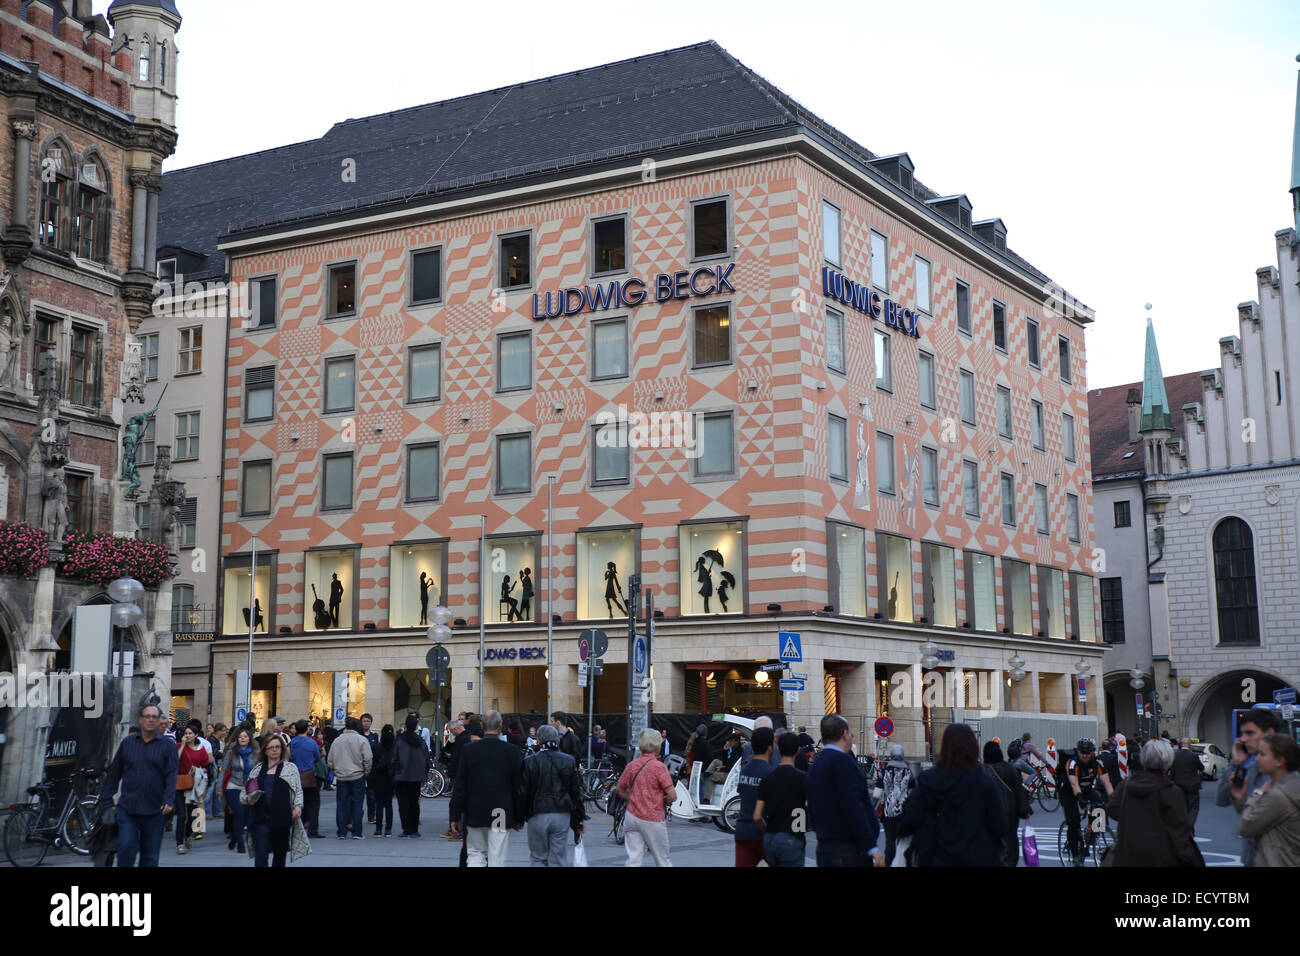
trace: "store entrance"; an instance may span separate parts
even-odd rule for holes
[[[693,663],[687,665],[686,694],[686,708],[689,713],[728,713],[742,715],[783,712],[783,704],[778,682],[780,674],[770,674],[760,669],[761,661],[725,662]]]
[[[528,666],[495,666],[485,669],[485,696],[488,708],[504,713],[545,713],[547,701],[547,668],[543,664]]]

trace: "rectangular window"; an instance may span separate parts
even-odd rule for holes
[[[355,406],[355,356],[326,359],[324,372],[325,384],[325,395],[324,410],[325,414],[352,411]]]
[[[275,370],[274,365],[248,369],[245,374],[245,422],[270,421],[274,415],[274,392]]]
[[[696,461],[696,476],[729,475],[734,471],[732,413],[727,412],[701,415],[699,437],[702,442],[701,452]]]
[[[505,391],[530,388],[532,384],[531,380],[532,364],[530,331],[499,335],[498,340],[498,391]]]
[[[1003,351],[1007,351],[1005,312],[1005,306],[995,300],[993,304],[993,318],[994,344],[996,348]]]
[[[910,539],[891,534],[878,533],[876,539],[877,548],[878,590],[882,598],[882,615],[886,620],[912,623],[916,620],[913,605],[913,579],[912,543]]]
[[[693,203],[691,207],[692,219],[692,259],[728,255],[728,201],[724,198]]]
[[[893,436],[882,432],[877,432],[877,485],[879,492],[891,495],[895,493],[895,475],[894,442]]]
[[[978,466],[976,462],[968,461],[963,461],[963,488],[964,510],[966,515],[976,517],[980,516],[979,501],[978,474]]]
[[[593,254],[593,275],[598,275],[625,271],[627,267],[627,220],[625,215],[597,220],[593,224],[592,230]]]
[[[196,545],[197,515],[197,498],[186,498],[177,515],[177,540],[179,549],[193,549]]]
[[[1003,472],[1000,477],[1001,507],[1003,524],[1014,527],[1016,523],[1015,496],[1015,487],[1014,476]]]
[[[1065,460],[1071,462],[1076,462],[1076,457],[1075,437],[1074,428],[1074,417],[1067,413],[1063,413],[1062,418],[1063,440],[1063,451]]]
[[[441,358],[441,344],[412,347],[409,352],[408,383],[408,401],[412,403],[438,400],[440,396]]]
[[[1077,496],[1067,493],[1067,528],[1069,540],[1076,543],[1080,542],[1081,538],[1080,529],[1079,500]]]
[[[1028,564],[1019,561],[1003,558],[1003,571],[1004,603],[1008,611],[1009,620],[1008,626],[1012,634],[1032,636],[1033,626],[1031,604],[1030,568]]]
[[[137,526],[137,531],[136,535],[137,539],[147,540],[150,536],[150,504],[137,503],[135,506],[135,518]]]
[[[915,264],[916,298],[917,306],[921,311],[928,313],[932,312],[931,303],[931,262],[917,255],[914,260]]]
[[[202,362],[202,348],[203,328],[199,327],[184,328],[178,330],[178,354],[177,375],[182,375],[201,372]]]
[[[81,531],[90,532],[92,524],[89,503],[86,499],[89,489],[89,477],[65,471],[66,487],[68,531]]]
[[[841,373],[845,373],[844,358],[844,319],[843,314],[829,307],[826,311],[826,360],[828,368]]]
[[[531,285],[531,233],[523,233],[499,238],[499,284],[502,289],[525,288]]]
[[[200,413],[196,411],[187,413],[180,413],[175,416],[175,461],[196,460],[199,456]]]
[[[829,473],[831,478],[848,481],[847,444],[847,422],[845,418],[830,413],[828,428],[828,447]]]
[[[141,351],[145,381],[157,381],[159,373],[159,333],[144,336],[141,340]]]
[[[967,424],[976,425],[975,390],[973,372],[963,369],[959,371],[960,391],[960,412],[962,421]]]
[[[730,307],[725,305],[694,309],[695,333],[694,337],[695,359],[695,367],[726,364],[731,362],[730,337]]]
[[[77,235],[78,256],[88,259],[95,259],[95,245],[96,227],[98,215],[98,195],[88,189],[80,189],[78,195],[77,220],[75,224]]]
[[[619,484],[627,484],[630,479],[630,448],[627,439],[626,426],[621,426],[616,422],[594,426],[592,430],[593,448],[593,485]]]
[[[966,550],[964,554],[967,586],[967,612],[969,619],[968,623],[977,631],[996,631],[996,588],[993,558],[986,554]]]
[[[970,292],[969,287],[966,283],[959,281],[956,284],[957,326],[959,331],[969,335],[971,331],[970,302]]]
[[[1036,529],[1039,534],[1046,535],[1050,533],[1049,520],[1048,490],[1046,485],[1035,483],[1035,507]]]
[[[1034,449],[1042,451],[1045,447],[1045,428],[1044,407],[1041,402],[1034,399],[1031,403],[1032,407],[1032,441]]]
[[[1125,643],[1122,578],[1118,577],[1100,579],[1102,625],[1103,639],[1106,643],[1114,644]]]
[[[1114,502],[1114,527],[1131,527],[1130,503],[1128,500]]]
[[[321,510],[351,509],[352,502],[353,457],[351,453],[325,455],[323,462],[323,474]]]
[[[355,314],[356,299],[355,295],[356,275],[356,263],[332,267],[329,271],[329,309],[327,317],[335,317]]]
[[[955,554],[953,548],[926,542],[922,542],[922,570],[924,594],[924,615],[931,624],[943,627],[956,627]]]
[[[156,426],[156,415],[152,415],[147,421],[143,429],[138,447],[137,463],[141,465],[153,465],[155,460]]]
[[[870,237],[871,261],[870,268],[872,284],[883,292],[888,289],[888,241],[886,237],[873,231]]]
[[[922,447],[921,469],[923,501],[926,505],[935,506],[939,505],[938,450]]]
[[[271,508],[272,464],[271,460],[245,462],[243,468],[242,495],[241,513],[245,516],[270,514]]]
[[[892,369],[891,354],[892,342],[890,334],[879,329],[873,329],[874,354],[875,366],[875,381],[877,387],[886,391],[892,391]]]
[[[592,379],[597,380],[627,377],[629,371],[627,319],[620,318],[596,321],[592,326],[592,340],[593,360]]]
[[[68,400],[79,405],[91,405],[97,402],[98,397],[95,393],[95,374],[97,362],[95,355],[95,331],[79,326],[73,326],[70,343]]]
[[[253,281],[250,305],[251,311],[249,325],[253,328],[271,328],[277,324],[277,278],[273,276]]]
[[[924,351],[918,351],[918,381],[919,401],[922,406],[935,409],[936,403],[936,388],[934,356]]]
[[[54,360],[58,357],[57,338],[60,326],[57,320],[47,317],[38,315],[36,322],[34,341],[35,348],[34,363],[38,376],[44,369],[44,356],[48,353]]]
[[[39,240],[41,244],[57,248],[59,247],[59,234],[62,219],[63,187],[64,181],[55,174],[49,178],[42,176],[40,220],[38,224]],[[42,173],[47,168],[42,164]]]
[[[440,446],[438,442],[432,442],[408,446],[406,486],[408,502],[436,501],[439,497],[440,460]]]
[[[1066,638],[1066,624],[1064,614],[1064,574],[1061,570],[1040,565],[1038,569],[1039,602],[1040,624],[1042,635],[1049,638],[1062,639]]]
[[[1013,429],[1010,389],[999,385],[997,389],[998,413],[998,430],[1000,436],[1009,439],[1013,438]]]
[[[828,521],[826,530],[833,543],[832,557],[834,562],[834,571],[828,582],[828,596],[833,607],[840,614],[862,617],[867,615],[866,594],[865,533],[863,529]]]
[[[176,278],[177,266],[177,260],[175,258],[159,259],[156,263],[156,276],[165,283],[170,284],[174,282]]]
[[[1069,383],[1072,381],[1071,374],[1070,345],[1069,339],[1064,336],[1058,336],[1058,343],[1060,366],[1060,377],[1063,382]]]
[[[497,475],[496,490],[498,494],[518,493],[531,491],[531,433],[497,436]]]
[[[437,248],[413,252],[410,259],[411,279],[411,305],[435,302],[441,299],[441,249]]]
[[[1039,327],[1037,322],[1030,318],[1026,318],[1027,340],[1027,345],[1029,364],[1035,368],[1040,368],[1039,339]]]
[[[824,258],[829,262],[838,266],[841,262],[840,245],[840,210],[829,202],[823,201],[823,242]]]
[[[1093,577],[1072,572],[1070,576],[1072,615],[1074,627],[1073,637],[1085,642],[1096,642]]]

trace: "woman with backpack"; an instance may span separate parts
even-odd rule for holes
[[[892,866],[895,857],[899,825],[901,821],[905,802],[916,785],[916,779],[906,761],[904,747],[895,743],[890,750],[890,758],[881,772],[880,781],[883,796],[880,803],[882,821],[886,837],[885,854],[885,867]]]
[[[999,785],[980,765],[977,739],[968,725],[951,723],[945,730],[935,767],[922,773],[918,778],[916,788],[904,805],[900,835],[914,834],[912,846],[915,865],[922,867],[997,867],[1003,862],[1004,807]]]
[[[375,836],[391,837],[393,818],[394,749],[397,744],[393,725],[389,724],[382,728],[379,741],[371,744],[373,761],[371,772],[367,779],[367,786],[374,792],[375,816]]]

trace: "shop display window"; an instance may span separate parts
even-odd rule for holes
[[[833,574],[828,591],[829,602],[839,614],[862,617],[867,615],[866,589],[865,530],[853,526],[830,522],[828,526],[828,538],[833,549]]]
[[[542,596],[538,582],[539,552],[539,534],[489,538],[486,543],[486,571],[481,606],[486,609],[485,624],[541,621]]]
[[[445,603],[446,553],[444,541],[392,545],[389,552],[389,586],[388,625],[393,628],[428,626],[430,622],[428,610]]]
[[[639,535],[637,528],[599,531],[584,531],[577,534],[576,562],[577,582],[577,615],[579,619],[626,619],[628,611],[628,577],[638,571]]]
[[[993,558],[987,554],[967,551],[965,555],[965,563],[967,583],[967,613],[973,629],[983,631],[997,631],[996,602],[996,588]]]
[[[271,569],[268,559],[259,554],[255,587],[250,566],[228,567],[224,569],[224,600],[222,624],[222,634],[247,634],[252,622],[255,635],[269,633],[273,608],[271,600]]]
[[[922,543],[925,616],[931,624],[944,627],[956,627],[955,580],[955,551],[951,548],[931,543]]]
[[[309,551],[304,555],[305,573],[303,590],[304,630],[355,630],[354,611],[356,604],[354,565],[355,549],[346,549]]]
[[[746,610],[744,551],[744,522],[739,520],[681,525],[679,535],[679,560],[681,579],[681,615],[742,613]]]
[[[877,560],[879,572],[879,591],[883,618],[892,621],[914,622],[912,578],[912,543],[910,539],[890,534],[877,533]]]

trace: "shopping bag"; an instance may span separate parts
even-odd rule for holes
[[[574,859],[573,866],[585,868],[589,866],[584,844],[580,842],[574,846]]]
[[[896,840],[895,851],[895,855],[890,864],[891,867],[905,867],[908,865],[906,859],[906,852],[911,845],[912,837],[910,835],[900,837]]]
[[[1022,847],[1026,866],[1033,867],[1040,866],[1036,839],[1033,828],[1027,825],[1023,828]]]

